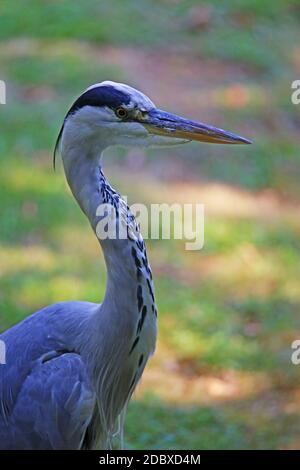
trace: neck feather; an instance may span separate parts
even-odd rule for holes
[[[116,191],[112,188],[103,174],[100,157],[85,153],[83,149],[79,146],[66,150],[62,149],[62,154],[65,172],[68,183],[74,196],[82,210],[88,218],[93,230],[99,241],[103,251],[107,269],[107,287],[104,301],[116,303],[119,298],[123,309],[127,307],[132,310],[132,304],[136,305],[138,285],[143,284],[149,287],[149,292],[156,313],[151,271],[148,262],[145,244],[139,230],[139,226],[127,205]],[[99,208],[108,205],[115,209],[116,221],[116,238],[110,238],[102,239],[97,236],[98,223],[102,221],[103,213]],[[126,238],[120,238],[119,233],[126,234]]]
[[[157,314],[151,270],[148,263],[145,245],[134,218],[127,206],[118,193],[113,190],[104,176],[101,168],[100,159],[89,153],[80,145],[61,148],[66,177],[75,198],[89,220],[95,234],[101,216],[97,215],[99,206],[110,203],[116,207],[118,221],[124,221],[129,235],[125,239],[116,238],[99,239],[104,255],[107,269],[107,285],[104,299],[92,318],[93,325],[91,337],[87,345],[87,353],[89,357],[96,357],[91,366],[97,392],[100,424],[97,428],[106,430],[103,437],[109,441],[118,417],[124,408],[141,376],[149,356],[154,353],[156,338],[156,320]]]

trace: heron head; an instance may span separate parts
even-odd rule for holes
[[[193,140],[203,142],[229,144],[250,144],[249,140],[224,130],[200,122],[192,121],[176,115],[158,109],[148,97],[139,91],[127,85],[109,81],[105,81],[89,87],[74,103],[68,112],[57,140],[56,150],[61,139],[63,147],[74,146],[79,140],[82,144],[86,143],[90,151],[104,148],[113,145],[164,146],[185,143]]]

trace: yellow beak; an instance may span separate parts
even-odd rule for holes
[[[187,140],[221,144],[251,144],[252,142],[245,138],[227,131],[200,122],[192,121],[170,113],[168,113],[158,109],[153,109],[148,114],[147,118],[141,122],[147,129],[150,133]]]

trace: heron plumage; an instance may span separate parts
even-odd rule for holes
[[[157,314],[151,270],[148,261],[145,245],[137,224],[127,205],[107,181],[102,171],[101,154],[110,145],[170,145],[196,140],[219,143],[249,143],[248,140],[217,128],[192,121],[158,110],[146,95],[124,84],[103,81],[87,89],[75,102],[66,115],[55,146],[55,153],[60,149],[66,178],[74,196],[88,220],[102,247],[107,269],[107,286],[102,305],[83,302],[66,302],[46,307],[0,335],[0,339],[7,348],[5,365],[0,364],[0,449],[51,449],[110,448],[119,422],[118,432],[121,436],[127,405],[149,358],[155,349],[157,330]],[[98,208],[108,204],[114,208],[116,226],[125,226],[126,237],[99,237],[98,227],[104,216]]]

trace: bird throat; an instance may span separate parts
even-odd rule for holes
[[[107,271],[107,281],[104,299],[97,310],[98,314],[93,319],[94,336],[91,340],[94,352],[98,350],[98,337],[102,336],[101,357],[110,357],[110,362],[106,364],[99,360],[93,373],[95,377],[107,377],[97,387],[98,402],[104,405],[98,409],[109,410],[109,415],[100,413],[100,419],[110,431],[117,418],[126,406],[142,374],[149,357],[154,353],[157,333],[157,311],[151,269],[148,260],[146,248],[137,221],[124,200],[111,186],[104,175],[99,160],[92,158],[82,158],[82,154],[77,148],[76,155],[64,151],[63,159],[66,176],[73,194],[89,221],[100,243],[105,259]],[[98,230],[104,227],[104,232],[109,219],[110,211],[113,215],[113,221],[117,228],[122,228],[120,237],[117,229],[112,237],[102,237]],[[102,372],[98,368],[105,367]]]
[[[143,285],[147,287],[147,296],[151,302],[151,308],[152,313],[157,314],[155,303],[152,273],[148,260],[146,246],[140,231],[140,227],[130,209],[126,203],[122,198],[110,185],[104,175],[100,166],[99,168],[99,190],[103,207],[102,213],[108,217],[109,207],[113,215],[112,220],[114,224],[112,234],[117,236],[112,240],[113,249],[117,251],[118,256],[124,257],[124,259],[119,259],[119,263],[126,267],[128,272],[135,280],[137,287],[137,300],[138,310],[142,311],[144,306],[143,297],[141,290]],[[102,234],[98,232],[100,222],[101,228],[105,227],[105,222],[100,217],[100,221],[96,226],[96,233],[98,238]],[[100,242],[105,251],[107,243]]]
[[[130,210],[128,206],[118,193],[110,186],[103,173],[101,168],[99,168],[99,185],[100,197],[103,204],[108,204],[113,210],[116,225],[122,228],[122,234],[126,238],[100,241],[102,247],[106,258],[108,276],[112,276],[115,272],[115,279],[119,279],[114,284],[115,295],[121,295],[120,288],[131,298],[129,308],[132,308],[132,314],[136,314],[136,322],[135,331],[129,353],[132,354],[135,349],[140,350],[141,354],[139,358],[140,364],[151,354],[154,352],[155,340],[154,335],[148,332],[149,344],[145,347],[145,351],[139,348],[139,343],[143,341],[143,337],[148,326],[154,324],[155,326],[152,333],[156,332],[156,324],[157,310],[156,306],[152,273],[148,260],[145,243],[141,234],[139,225]],[[109,265],[111,258],[113,252],[114,258],[114,266]],[[121,279],[126,279],[123,287]]]

